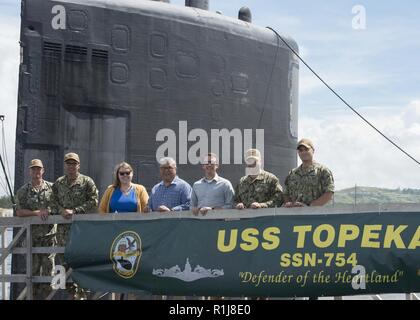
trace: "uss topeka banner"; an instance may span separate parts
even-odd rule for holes
[[[244,214],[233,210],[210,213],[208,218],[195,218],[189,213],[167,215],[163,219],[159,214],[140,217],[126,214],[91,220],[87,217],[73,222],[70,237],[65,254],[66,260],[73,269],[72,277],[80,286],[99,292],[125,292],[173,295],[250,296],[289,297],[294,296],[329,296],[386,293],[420,292],[420,212],[379,212],[327,214],[301,214],[293,214],[283,209],[265,209],[256,213],[244,212],[248,217],[238,219]],[[125,216],[132,220],[117,220]]]

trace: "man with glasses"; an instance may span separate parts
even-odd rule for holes
[[[17,192],[17,200],[16,215],[20,217],[28,217],[37,216],[43,221],[47,220],[51,210],[52,183],[47,181],[43,180],[44,168],[42,161],[39,159],[34,159],[30,161],[29,170],[31,181],[22,186]],[[42,224],[44,225],[32,225],[32,247],[50,247],[54,245],[55,230],[52,225]],[[32,271],[34,276],[50,276],[53,264],[53,256],[46,254],[33,254]],[[37,300],[46,299],[51,290],[49,283],[35,283],[33,286],[33,298]]]
[[[311,140],[304,138],[299,141],[297,145],[298,154],[303,163],[300,166],[292,170],[287,177],[285,182],[284,199],[284,207],[322,206],[328,203],[332,198],[334,191],[334,181],[332,173],[327,167],[318,163],[313,160],[314,150],[314,146]]]
[[[53,186],[53,210],[55,214],[60,214],[67,219],[71,219],[74,214],[94,213],[98,205],[98,191],[94,182],[90,177],[80,174],[80,161],[79,156],[75,153],[67,153],[64,157],[64,167],[65,175],[57,179]],[[70,228],[70,224],[63,224],[57,226],[57,240],[58,246],[65,246],[66,244]],[[86,299],[86,293],[82,289],[77,287],[77,285],[73,285],[69,292],[73,294],[75,299]],[[65,265],[63,254],[56,254],[56,264]]]
[[[235,197],[236,209],[252,208],[253,209],[266,208],[278,206],[281,206],[282,202],[282,188],[277,177],[271,173],[264,171],[261,167],[261,155],[258,149],[250,149],[245,152],[246,171],[246,175],[241,178],[235,190]]]
[[[214,153],[210,153],[204,157],[202,166],[205,176],[201,179],[194,183],[192,188],[191,207],[194,215],[200,214],[205,215],[210,211],[216,209],[228,209],[232,208],[234,194],[234,190],[230,181],[219,176],[217,173],[219,167],[217,157]]]
[[[175,160],[169,157],[166,157],[159,160],[160,168],[160,174],[162,181],[153,187],[149,199],[147,211],[152,211],[165,212],[189,210],[191,198],[191,187],[188,183],[177,176],[177,166]]]

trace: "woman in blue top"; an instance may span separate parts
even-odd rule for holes
[[[144,212],[149,198],[146,189],[141,185],[132,183],[133,173],[133,168],[127,162],[122,162],[116,166],[114,174],[114,180],[113,184],[107,188],[101,200],[99,207],[99,211],[104,214],[108,213],[125,212]]]

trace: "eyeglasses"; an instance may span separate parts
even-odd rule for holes
[[[69,161],[65,162],[66,165],[73,166],[78,164],[78,162],[67,162]]]
[[[173,170],[176,168],[174,167],[160,167],[160,169],[165,170]]]
[[[119,175],[122,176],[129,176],[131,173],[131,171],[126,171],[128,172],[119,172]]]
[[[255,161],[254,163],[253,163],[248,164],[247,162],[246,167],[249,168],[254,168],[258,165],[257,164]]]
[[[204,162],[203,165],[208,166],[214,166],[218,164],[216,162],[208,161],[209,162]]]

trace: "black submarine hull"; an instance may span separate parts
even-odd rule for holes
[[[220,155],[221,166],[219,173],[235,184],[245,172],[242,159],[235,159],[234,152],[243,152],[249,140],[245,129],[251,130],[253,146],[257,144],[257,129],[264,129],[264,167],[279,177],[282,182],[290,169],[296,165],[298,61],[270,30],[242,21],[204,10],[151,1],[111,0],[86,1],[76,0],[51,1],[47,0],[22,0],[21,52],[16,150],[15,186],[21,186],[26,179],[27,163],[33,158],[41,158],[46,168],[45,179],[53,181],[63,173],[63,155],[68,152],[77,152],[81,159],[81,172],[92,177],[101,192],[111,183],[113,167],[119,162],[124,160],[132,164],[136,172],[135,180],[149,189],[160,180],[157,161],[157,151],[169,138],[157,141],[158,132],[165,129],[173,131],[176,137],[174,149],[180,176],[192,184],[202,176],[201,166],[191,162],[187,156],[199,139],[194,140],[194,129],[204,130],[207,134],[209,150]],[[226,129],[232,136],[229,146],[220,139],[218,150],[212,150],[212,130]],[[297,44],[290,38],[286,39],[297,49]]]

